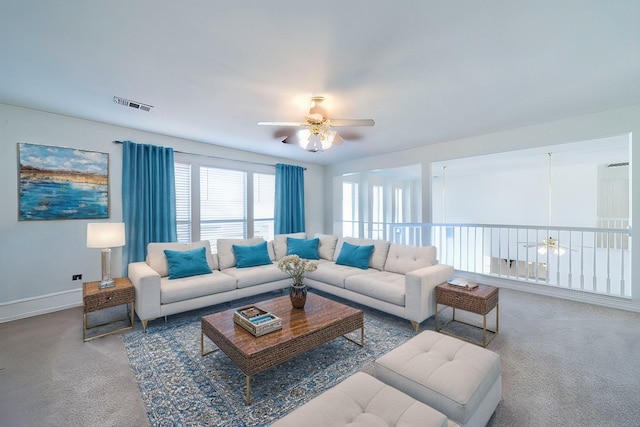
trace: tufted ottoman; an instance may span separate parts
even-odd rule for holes
[[[341,427],[345,426],[356,427],[418,426],[431,427],[453,427],[458,425],[447,420],[445,415],[370,376],[362,372],[358,372],[290,413],[274,423],[271,427],[297,427],[302,426],[309,427]]]
[[[464,426],[485,426],[492,415],[501,399],[501,361],[498,355],[491,351],[455,338],[431,331],[425,331],[376,360],[374,366],[375,376],[387,384],[398,389],[446,415],[450,419]]]

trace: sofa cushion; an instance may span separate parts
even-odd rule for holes
[[[331,261],[335,261],[334,255],[338,238],[337,236],[321,234],[315,234],[315,236],[321,240],[319,241],[318,254],[320,259],[325,259]]]
[[[405,426],[446,427],[453,424],[449,424],[446,416],[432,408],[389,386],[368,374],[359,371],[272,424],[273,427],[297,427],[301,426],[320,427],[339,427],[348,426],[352,427]]]
[[[374,245],[365,245],[363,246],[353,245],[345,241],[342,246],[339,254],[336,260],[336,264],[354,267],[366,270],[369,266],[369,261],[374,248]]]
[[[169,279],[176,279],[198,275],[212,273],[212,271],[208,264],[206,254],[206,247],[199,247],[201,248],[183,251],[176,251],[165,249],[164,252],[167,259],[169,274]]]
[[[231,291],[236,289],[236,279],[219,271],[214,271],[213,273],[171,280],[166,277],[160,278],[160,304],[167,304],[191,299],[227,291]]]
[[[348,237],[338,239],[333,260],[335,261],[340,253],[342,245],[345,242],[355,245],[363,246],[366,245],[373,245],[374,249],[369,263],[369,267],[379,270],[383,270],[390,244],[388,241],[369,239],[363,239]]]
[[[217,248],[218,262],[220,270],[237,266],[237,261],[233,249],[233,245],[253,245],[264,241],[264,239],[260,237],[261,238],[241,239],[217,239]],[[270,259],[274,260],[272,245],[268,244],[268,248]]]
[[[432,266],[437,264],[437,250],[435,246],[419,247],[397,244],[391,244],[388,253],[386,261],[383,270],[401,274],[405,274],[409,272],[420,268]]]
[[[370,274],[363,274],[350,276],[345,279],[345,289],[383,301],[400,306],[405,306],[405,275],[383,271],[381,272],[375,270]]]
[[[166,242],[150,243],[147,246],[147,254],[146,261],[148,265],[162,277],[169,276],[169,269],[167,259],[164,251],[165,249],[177,251],[182,251],[195,249],[201,247],[205,247],[205,250],[209,267],[213,270],[219,268],[215,264],[211,252],[210,242],[208,240],[198,241],[199,242],[185,243]]]
[[[297,255],[301,258],[306,259],[318,260],[319,258],[318,254],[319,238],[307,239],[300,239],[288,237],[287,240],[287,255]]]
[[[289,237],[301,239],[306,239],[306,233],[302,232],[298,233],[282,234],[275,235],[273,241],[273,245],[275,260],[276,261],[287,255],[288,246],[287,245],[287,238]]]
[[[306,277],[314,280],[343,288],[345,287],[345,279],[353,275],[357,275],[370,274],[377,271],[373,269],[364,270],[358,269],[348,266],[340,265],[328,261],[326,262],[319,262],[316,271],[307,274]]]
[[[244,268],[272,264],[272,260],[270,259],[267,247],[267,242],[263,241],[254,245],[232,245],[233,250],[237,260],[236,267],[239,268]]]
[[[236,285],[238,289],[245,288],[266,283],[275,282],[281,280],[285,280],[290,283],[291,281],[290,277],[286,274],[279,270],[275,264],[271,264],[267,265],[257,266],[250,268],[239,268],[235,267],[223,270],[223,273],[233,277],[236,281]],[[286,283],[282,285],[285,287]]]

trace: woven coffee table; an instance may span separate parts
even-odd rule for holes
[[[478,344],[473,341],[453,334],[443,330],[449,323],[454,322],[463,323],[470,326],[478,327],[478,326],[457,320],[455,316],[456,309],[462,310],[482,315],[483,319],[483,337],[482,346],[485,347],[493,340],[498,333],[499,329],[498,307],[499,295],[499,288],[490,285],[478,284],[477,287],[470,289],[445,283],[435,287],[435,331],[454,336],[473,343]],[[453,308],[453,318],[440,327],[438,321],[438,307],[439,303]],[[486,320],[486,315],[495,309],[496,316],[496,328],[494,331],[487,329]],[[487,331],[492,333],[491,337],[487,342]]]
[[[246,377],[245,404],[251,404],[251,376],[277,365],[341,336],[361,346],[364,346],[364,317],[362,311],[314,294],[309,293],[304,309],[293,309],[288,295],[254,304],[258,307],[282,318],[282,329],[262,336],[256,337],[233,322],[233,309],[205,316],[201,320],[201,351],[202,357],[212,351],[204,352],[204,336],[206,336],[222,350],[242,371]],[[360,343],[344,335],[357,329],[361,330]]]

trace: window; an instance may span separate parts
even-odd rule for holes
[[[247,201],[246,192],[247,172],[205,167],[200,167],[200,233],[199,240],[209,239],[213,244],[220,238],[245,238],[247,234]]]
[[[179,242],[188,242],[209,239],[213,252],[217,251],[217,240],[221,238],[237,238],[262,237],[266,240],[273,239],[274,219],[275,175],[258,171],[225,168],[214,165],[214,160],[195,158],[193,156],[183,155],[175,162],[176,188],[176,210]]]
[[[179,242],[191,242],[191,165],[187,164],[174,163],[176,194],[176,208],[177,234]]]
[[[358,189],[358,184],[353,182],[343,182],[343,200],[342,204],[343,210],[343,235],[346,237],[359,237],[359,224]]]
[[[384,239],[384,193],[382,185],[372,185],[372,196],[371,231],[370,235],[372,239]]]
[[[253,181],[254,231],[253,235],[256,237],[262,237],[266,240],[272,240],[274,236],[275,186],[275,175],[261,174],[253,174]]]
[[[334,211],[336,215],[341,215],[341,221],[333,232],[344,236],[378,239],[388,239],[392,236],[387,235],[390,224],[395,223],[403,223],[421,220],[421,191],[422,169],[420,164],[402,167],[346,174],[334,177],[335,203],[339,210]]]
[[[394,190],[394,198],[393,203],[394,203],[392,212],[393,216],[393,223],[401,223],[404,221],[403,208],[403,189],[397,186]]]

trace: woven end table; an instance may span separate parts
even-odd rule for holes
[[[499,288],[493,286],[481,284],[474,288],[469,289],[464,287],[444,283],[435,287],[435,331],[456,337],[475,344],[479,344],[486,348],[499,332]],[[481,327],[465,322],[456,319],[456,309],[458,309],[482,315],[483,319],[483,338],[482,343],[478,343],[469,339],[451,333],[442,329],[452,322],[456,322],[478,328]],[[453,318],[449,320],[441,326],[439,326],[438,319],[438,305],[441,304],[453,308]],[[487,329],[486,317],[494,308],[496,315],[496,326],[495,330]],[[493,334],[487,341],[487,331]]]
[[[100,289],[99,286],[100,282],[98,281],[84,283],[83,290],[83,307],[84,311],[83,328],[83,338],[84,342],[97,338],[122,331],[134,329],[134,308],[135,290],[131,282],[127,277],[113,279],[116,286]],[[87,332],[88,330],[120,321],[119,320],[89,327],[87,324],[87,315],[91,312],[117,306],[124,304],[128,304],[128,314],[127,318],[130,322],[130,326],[97,335],[88,337]]]

